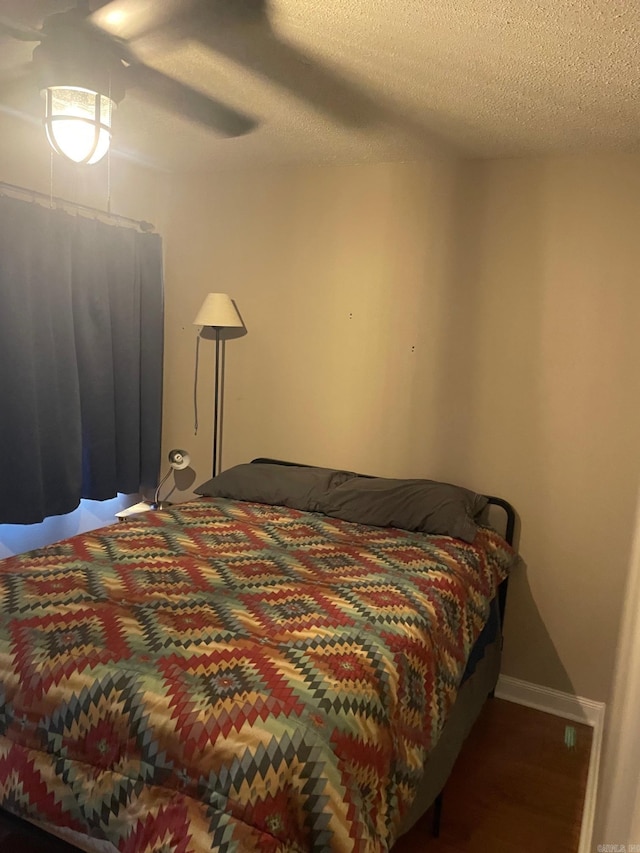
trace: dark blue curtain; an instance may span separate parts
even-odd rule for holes
[[[124,493],[152,490],[157,481],[160,457],[163,321],[162,247],[159,236],[8,198],[0,198],[0,523],[31,523],[75,509],[81,497],[102,500]]]

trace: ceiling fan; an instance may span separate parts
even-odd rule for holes
[[[256,128],[257,120],[160,72],[140,60],[135,49],[139,43],[159,35],[172,40],[191,39],[267,79],[340,122],[354,127],[375,124],[380,118],[380,107],[367,93],[319,61],[278,36],[271,23],[269,0],[90,0],[79,0],[75,8],[47,16],[39,30],[0,16],[0,33],[20,40],[37,42],[29,72],[46,95],[47,109],[45,124],[52,146],[58,150],[64,122],[74,110],[62,102],[61,86],[98,94],[98,99],[87,98],[84,134],[90,152],[76,161],[95,163],[108,147],[111,131],[111,112],[128,89],[141,89],[147,99],[181,117],[194,121],[226,136],[240,136]]]
[[[92,9],[89,2],[80,0],[76,7],[46,16],[41,27],[37,29],[0,15],[0,34],[22,41],[36,42],[31,63],[24,69],[22,81],[45,93],[45,125],[48,137],[53,149],[78,163],[96,163],[103,157],[109,147],[113,111],[128,89],[141,89],[148,100],[181,117],[196,122],[224,136],[233,137],[248,133],[258,125],[255,119],[213,98],[152,68],[139,59],[126,40],[108,33],[92,19]]]

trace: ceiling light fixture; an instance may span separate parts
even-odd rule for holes
[[[39,76],[40,86],[45,102],[45,128],[48,141],[55,152],[76,163],[95,164],[105,156],[111,143],[113,114],[117,104],[124,96],[123,73],[124,65],[108,41],[78,39],[72,29],[65,25],[66,18],[63,14],[52,16],[48,21],[45,40],[33,50],[33,60]]]
[[[109,97],[85,88],[66,86],[52,86],[42,91],[45,98],[45,127],[48,140],[52,148],[59,154],[77,163],[94,164],[101,160],[108,151],[112,134],[112,118],[116,103]]]

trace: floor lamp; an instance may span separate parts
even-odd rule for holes
[[[220,406],[221,372],[222,367],[220,356],[220,333],[223,328],[241,328],[243,325],[234,303],[226,293],[208,293],[194,321],[194,325],[213,328],[215,332],[214,400],[213,431],[213,450],[212,473],[215,477],[218,472],[218,446],[221,427],[221,419],[219,422]]]

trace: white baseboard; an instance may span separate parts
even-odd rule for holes
[[[532,708],[570,720],[586,724],[593,728],[591,751],[578,853],[590,853],[591,848],[604,724],[605,704],[506,676],[500,675],[495,692],[496,697]]]
[[[595,728],[602,724],[605,707],[604,703],[588,699],[507,676],[500,675],[496,689],[496,697],[571,720],[589,725]]]

